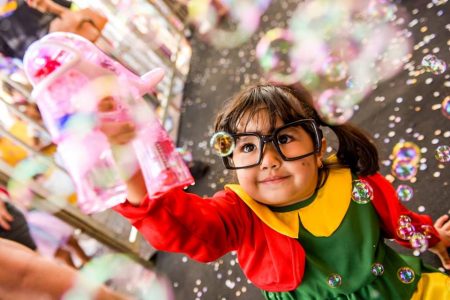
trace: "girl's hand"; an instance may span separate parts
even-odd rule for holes
[[[450,247],[450,220],[448,215],[443,215],[435,222],[434,226],[438,232],[440,236],[441,241],[434,246],[428,249],[437,255],[440,259],[444,268],[450,270],[450,258],[447,251],[447,248]]]
[[[13,221],[13,217],[8,211],[6,207],[6,204],[2,201],[4,200],[0,200],[0,229],[7,230],[7,231],[11,229],[11,227],[9,223]]]
[[[51,0],[26,0],[26,2],[30,7],[39,11],[42,13],[52,13],[58,15],[60,15],[63,11],[68,10],[67,8],[56,3]]]
[[[47,12],[49,4],[48,5],[48,0],[26,0],[26,3],[31,7],[44,13]]]
[[[111,144],[122,145],[126,144],[135,138],[136,134],[136,129],[134,123],[131,121],[124,121],[110,120],[106,118],[100,118],[100,124],[99,128],[106,136]],[[115,111],[117,107],[117,103],[115,101],[112,97],[106,97],[98,102],[97,108],[98,112],[102,113],[106,113]]]

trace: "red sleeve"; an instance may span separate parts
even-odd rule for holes
[[[212,261],[237,248],[240,239],[239,230],[248,217],[243,216],[246,212],[242,202],[237,195],[229,191],[222,191],[210,198],[202,198],[194,194],[190,194],[178,189],[173,189],[157,199],[150,199],[146,197],[140,206],[134,206],[127,202],[112,208],[127,218],[156,249],[166,251],[184,253],[196,260],[203,262]]]
[[[381,174],[377,173],[377,174],[362,178],[362,179],[367,180],[373,189],[374,193],[374,197],[372,202],[381,220],[381,225],[386,238],[393,239],[400,244],[406,247],[411,248],[409,241],[403,240],[397,234],[398,222],[400,215],[406,215],[411,219],[411,223],[417,231],[423,232],[422,225],[431,225],[430,237],[428,241],[429,243],[429,247],[433,246],[440,241],[439,235],[435,228],[434,228],[432,219],[427,215],[423,215],[412,212],[401,204],[393,187]]]

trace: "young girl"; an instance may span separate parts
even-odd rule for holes
[[[400,204],[390,183],[379,172],[377,150],[367,137],[357,129],[347,124],[336,126],[325,124],[313,108],[310,94],[301,87],[297,88],[268,84],[249,87],[237,95],[219,114],[215,123],[215,130],[231,133],[236,145],[231,154],[223,159],[226,168],[234,170],[239,184],[230,184],[210,198],[203,198],[176,188],[155,199],[148,198],[140,171],[128,181],[128,201],[114,208],[133,223],[155,248],[166,251],[181,252],[200,262],[214,261],[232,250],[237,251],[239,263],[249,280],[262,290],[267,299],[410,299],[450,299],[449,287],[450,281],[446,275],[426,268],[417,257],[400,255],[384,244],[384,238],[396,239],[401,245],[410,246],[408,239],[415,231],[427,236],[430,249],[440,257],[445,267],[450,268],[447,249],[450,245],[450,223],[447,216],[440,217],[434,227],[429,217],[411,212]],[[112,143],[125,144],[134,137],[134,125],[125,123],[103,123],[102,128]],[[329,126],[339,139],[339,149],[334,157],[324,158],[325,143],[320,126]]]

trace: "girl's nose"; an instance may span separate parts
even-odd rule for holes
[[[282,160],[272,143],[267,143],[264,148],[262,153],[263,157],[261,163],[261,169],[267,169],[278,168],[280,165]]]

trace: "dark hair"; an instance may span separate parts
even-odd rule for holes
[[[314,108],[312,96],[301,84],[287,86],[274,83],[268,84],[260,84],[251,86],[243,90],[236,95],[229,101],[218,115],[215,122],[215,131],[225,131],[231,133],[236,133],[238,125],[245,115],[253,115],[261,109],[265,109],[268,113],[270,125],[272,129],[276,126],[277,118],[281,119],[285,123],[292,122],[301,119],[313,119],[320,126],[327,126],[331,128],[338,138],[339,143],[339,147],[336,155],[338,159],[337,163],[325,162],[324,167],[327,172],[330,167],[349,167],[355,174],[364,176],[376,173],[379,169],[378,158],[378,153],[374,144],[369,140],[368,136],[359,129],[348,123],[340,125],[330,125],[325,123]]]

